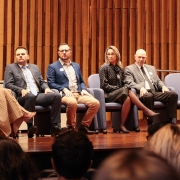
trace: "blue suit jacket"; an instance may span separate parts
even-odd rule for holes
[[[56,90],[61,91],[65,88],[69,89],[69,81],[66,73],[62,65],[59,60],[58,61],[48,66],[47,75],[48,86],[53,89],[58,89]],[[86,89],[86,86],[84,82],[80,68],[80,67],[77,63],[71,62],[71,64],[73,67],[75,71],[76,76],[78,85],[78,91],[80,92],[83,90],[81,89]],[[62,95],[64,96],[64,92]]]

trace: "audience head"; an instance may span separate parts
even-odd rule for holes
[[[146,148],[155,152],[160,155],[164,158],[166,158],[169,163],[173,165],[178,171],[179,173],[180,165],[180,125],[171,124],[167,124],[158,130],[150,139],[147,144]]]
[[[157,123],[156,123],[148,127],[147,131],[148,135],[147,136],[147,140],[149,140],[155,133],[156,132],[162,127],[169,123],[170,122],[159,122]]]
[[[168,180],[178,180],[178,176],[176,172],[172,166],[167,163],[167,161],[153,152],[137,149],[139,150],[125,150],[117,152],[109,157],[103,162],[94,178],[94,180],[161,180],[159,179]]]
[[[14,140],[7,137],[0,137],[0,179],[3,180],[36,180],[38,179],[38,175],[37,170],[31,160],[27,155],[21,148],[19,144],[14,141]]]
[[[147,56],[146,55],[146,51],[143,49],[138,49],[135,54],[134,56],[135,60],[135,61],[139,66],[143,66],[143,64],[145,64]]]
[[[116,61],[117,65],[121,67],[122,66],[121,63],[121,58],[119,50],[114,46],[112,46],[112,45],[108,47],[105,52],[105,64],[108,64],[109,66],[110,63],[108,54],[112,54],[116,56]]]
[[[80,132],[74,131],[70,131],[63,133],[56,137],[55,141],[52,146],[52,163],[54,168],[58,174],[59,177],[62,177],[66,179],[78,179],[83,177],[83,176],[90,167],[92,163],[93,153],[93,146],[91,142],[85,134]]]

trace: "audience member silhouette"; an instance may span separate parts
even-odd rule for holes
[[[126,150],[117,152],[106,159],[102,164],[96,174],[94,178],[94,180],[173,180],[177,180],[179,179],[177,173],[173,167],[169,164],[168,165],[167,161],[158,155],[156,153],[144,150],[137,149],[135,150]]]
[[[22,149],[18,143],[12,139],[11,139],[7,137],[0,137],[0,179],[3,180],[37,180],[38,178],[38,174],[35,165],[28,156]]]
[[[70,179],[77,180],[84,179],[83,176],[91,166],[92,162],[93,154],[93,146],[91,142],[86,135],[82,132],[74,131],[69,131],[68,129],[68,131],[61,134],[55,138],[55,141],[52,146],[52,163],[53,167],[56,171],[58,174],[58,179],[64,179],[62,180]]]
[[[180,167],[180,125],[171,124],[167,124],[159,129],[149,140],[147,143],[147,145],[145,148],[154,152],[155,152],[160,155],[164,158],[176,169],[180,176],[180,171],[179,173]]]

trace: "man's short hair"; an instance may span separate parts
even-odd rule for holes
[[[70,179],[74,179],[81,178],[86,172],[89,168],[91,164],[91,161],[93,157],[93,147],[92,143],[85,134],[80,132],[74,131],[68,131],[56,137],[55,141],[52,146],[52,156],[55,166],[57,173],[65,178]]]
[[[15,54],[16,56],[16,52],[18,49],[22,49],[26,50],[27,55],[28,53],[28,51],[26,47],[20,46],[15,49]]]

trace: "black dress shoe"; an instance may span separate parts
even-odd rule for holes
[[[34,135],[35,134],[38,132],[38,128],[35,126],[31,126],[29,129],[27,135],[28,133],[28,138],[32,138]]]
[[[107,134],[107,130],[105,129],[103,129],[102,132],[103,134]]]
[[[91,134],[95,134],[95,131],[92,131],[88,129],[88,127],[81,125],[80,126],[78,129],[78,131],[80,131],[90,135]]]
[[[62,129],[60,127],[56,125],[52,125],[51,128],[50,133],[52,137],[53,137],[57,135],[61,132]]]
[[[140,128],[138,126],[135,130],[135,132],[140,132]]]
[[[119,133],[119,129],[113,129],[113,133]]]

